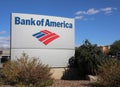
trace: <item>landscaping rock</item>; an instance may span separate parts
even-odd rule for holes
[[[98,81],[98,77],[96,76],[91,75],[87,75],[86,78],[88,80],[91,82],[95,82]]]

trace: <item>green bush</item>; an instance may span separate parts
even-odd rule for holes
[[[3,81],[5,84],[16,85],[23,85],[23,87],[25,86],[26,87],[26,86],[31,87],[43,87],[49,85],[51,85],[53,83],[53,79],[51,79],[50,67],[49,69],[48,65],[45,65],[40,62],[37,58],[29,58],[29,56],[24,53],[23,53],[21,57],[21,58],[18,59],[17,57],[17,59],[13,61],[13,60],[8,62],[5,64],[3,69],[2,70],[2,75]]]
[[[81,47],[76,48],[75,53],[75,57],[74,62],[72,62],[72,65],[77,66],[79,69],[81,74],[82,72],[83,75],[87,75],[92,74],[90,75],[95,75],[97,70],[98,70],[98,64],[99,66],[104,59],[104,55],[100,48],[96,45],[91,44],[88,40],[86,40],[83,45],[79,46]],[[73,63],[76,63],[76,65],[74,64]]]
[[[109,60],[105,60],[107,61],[100,66],[99,67],[98,74],[99,78],[99,82],[96,82],[99,84],[96,84],[100,86],[98,87],[120,87],[120,61],[116,59],[107,59]]]
[[[114,41],[115,42],[111,45],[110,49],[109,54],[113,56],[116,56],[117,53],[120,52],[120,40],[118,40]]]

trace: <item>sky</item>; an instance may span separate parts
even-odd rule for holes
[[[85,40],[87,39],[93,44],[97,44],[100,46],[111,45],[114,41],[119,40],[120,40],[120,0],[0,0],[0,48],[9,48],[10,46],[10,21],[11,13],[17,13],[36,14],[40,15],[57,16],[70,18],[74,18],[75,20],[75,46],[77,46],[82,45]]]

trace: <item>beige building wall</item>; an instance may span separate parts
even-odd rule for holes
[[[1,49],[0,51],[4,51],[3,52],[0,56],[0,57],[5,56],[10,56],[10,50],[8,49]]]
[[[2,56],[10,56],[10,49],[0,49],[1,52],[2,50],[2,54],[0,54],[0,68],[4,67],[3,66],[3,64],[1,64],[1,60]]]

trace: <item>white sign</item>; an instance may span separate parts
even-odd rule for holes
[[[74,56],[74,19],[60,17],[46,16],[40,15],[24,14],[16,13],[12,13],[11,28],[11,58],[13,58],[13,60],[16,56],[18,57],[24,52],[33,57],[39,57],[42,62],[52,67],[63,67],[67,66],[68,59],[73,56]]]

